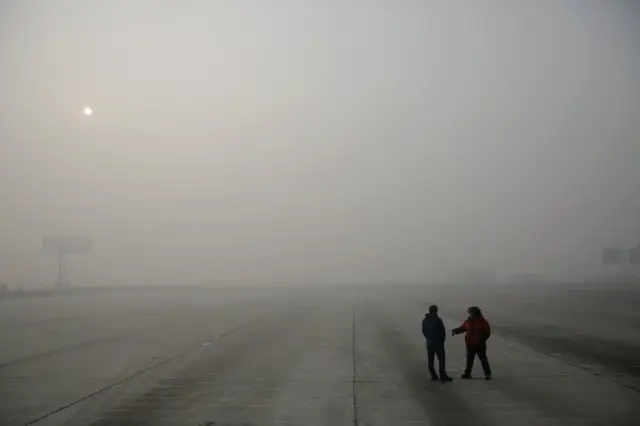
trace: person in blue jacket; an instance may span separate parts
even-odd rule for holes
[[[445,345],[446,333],[444,324],[442,320],[438,315],[438,307],[435,305],[431,305],[428,312],[422,320],[422,333],[426,340],[426,344],[428,359],[428,367],[432,380],[436,381],[449,382],[453,380],[446,372]],[[439,375],[435,372],[434,363],[435,356],[438,358],[439,370]]]

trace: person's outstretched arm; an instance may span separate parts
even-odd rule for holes
[[[452,335],[455,335],[464,333],[466,330],[466,320],[461,326],[453,329],[452,331]]]

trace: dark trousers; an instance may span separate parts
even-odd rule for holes
[[[427,345],[428,366],[429,372],[433,378],[438,377],[434,367],[434,362],[436,356],[438,361],[440,377],[442,378],[447,377],[446,368],[445,354],[445,350],[444,345],[428,346]]]
[[[491,375],[491,370],[489,362],[486,353],[487,349],[486,342],[480,344],[471,346],[467,346],[467,354],[465,374],[471,374],[471,373],[476,355],[477,355],[481,362],[482,366],[485,376]]]

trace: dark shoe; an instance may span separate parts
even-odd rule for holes
[[[451,382],[454,380],[451,377],[447,376],[441,378],[441,382],[445,383],[446,382]]]
[[[489,374],[487,375],[485,375],[485,380],[487,381],[491,380],[491,375]]]
[[[460,377],[463,379],[471,379],[471,375],[469,373],[465,373]]]
[[[438,381],[439,379],[439,377],[437,376],[432,376],[431,379],[433,381]]]

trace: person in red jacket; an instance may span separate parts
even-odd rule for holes
[[[474,361],[476,355],[480,359],[486,380],[490,380],[492,374],[489,362],[486,353],[487,347],[486,343],[491,334],[491,329],[489,323],[483,315],[481,310],[475,306],[471,306],[467,312],[470,317],[459,327],[452,330],[452,335],[465,333],[465,340],[467,352],[466,366],[464,374],[462,376],[463,379],[470,379]]]

